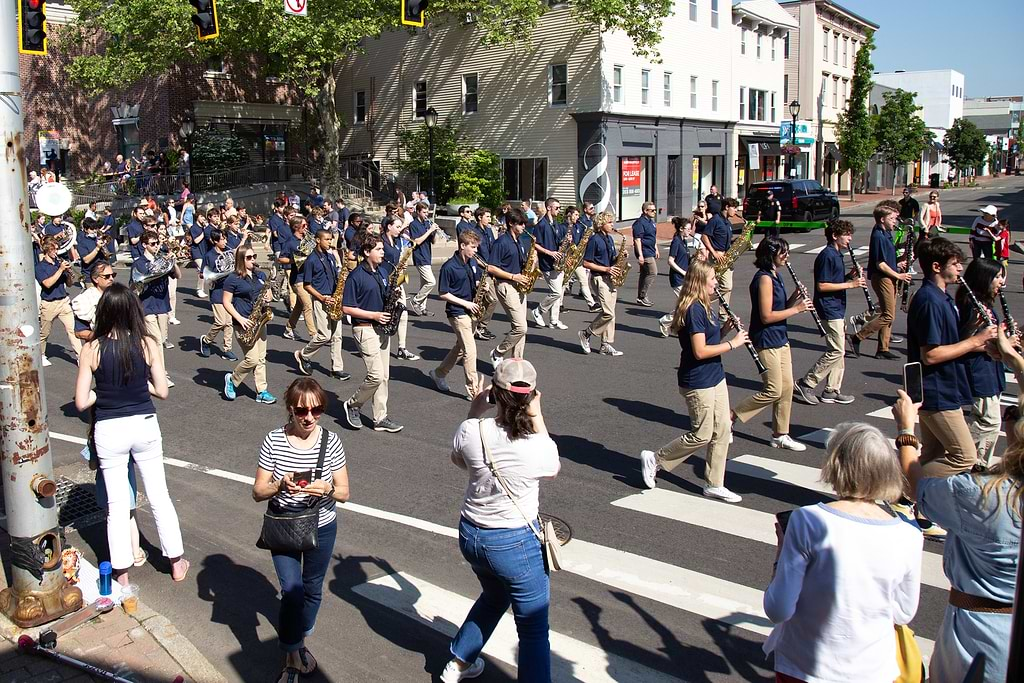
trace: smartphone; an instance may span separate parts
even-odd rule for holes
[[[792,514],[793,510],[787,510],[778,513],[775,515],[776,519],[784,534],[785,534],[791,514]]]
[[[923,387],[922,366],[920,362],[906,363],[903,368],[903,376],[904,390],[908,395],[913,403],[923,403]]]
[[[308,470],[294,473],[292,480],[296,485],[303,488],[311,482],[312,478],[312,470]]]

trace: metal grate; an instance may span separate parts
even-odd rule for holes
[[[546,525],[549,520],[553,525],[556,536],[562,546],[566,545],[572,538],[572,528],[563,520],[554,516],[543,513],[539,515],[542,525]]]
[[[57,490],[55,498],[59,511],[58,523],[60,527],[81,529],[105,521],[107,511],[97,506],[95,498],[95,484],[76,482],[66,477],[60,477],[57,482]]]

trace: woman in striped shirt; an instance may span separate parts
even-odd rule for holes
[[[320,501],[318,543],[316,548],[302,552],[271,552],[281,586],[281,604],[278,627],[280,648],[286,652],[286,664],[277,681],[281,683],[296,683],[300,674],[310,674],[318,664],[305,647],[304,638],[312,633],[322,598],[322,586],[333,550],[337,531],[337,511],[331,501],[343,502],[349,499],[349,485],[345,454],[340,438],[317,424],[327,405],[327,395],[317,382],[309,378],[300,378],[291,383],[284,396],[289,418],[287,424],[270,432],[262,444],[252,497],[258,502],[269,500],[274,511],[301,511]],[[323,469],[318,479],[315,475],[322,439],[326,440]]]

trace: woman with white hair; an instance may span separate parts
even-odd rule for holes
[[[995,242],[999,232],[997,216],[997,209],[994,205],[990,204],[978,210],[982,215],[974,219],[969,236],[972,253],[972,258],[987,258],[992,259],[996,258],[994,250]]]
[[[854,680],[860,683],[889,683],[899,677],[895,625],[910,623],[918,608],[923,540],[921,532],[875,502],[898,500],[904,483],[893,448],[878,428],[864,423],[850,422],[839,424],[826,442],[826,461],[821,470],[821,480],[833,487],[838,500],[799,508],[789,516],[787,526],[775,525],[779,543],[774,575],[764,595],[764,610],[775,626],[764,646],[766,654],[774,651],[777,682]]]

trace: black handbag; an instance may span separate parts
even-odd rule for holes
[[[319,512],[323,499],[313,497],[305,510],[285,510],[271,500],[265,513],[260,536],[255,547],[273,552],[301,552],[316,549],[318,545]],[[327,431],[322,429],[317,466],[313,473],[313,481],[321,478],[327,443]]]

